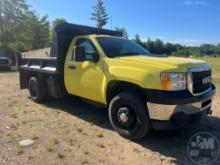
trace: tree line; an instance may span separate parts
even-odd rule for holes
[[[180,44],[166,43],[165,43],[159,39],[154,40],[149,39],[146,41],[141,40],[139,36],[140,35],[134,35],[136,36],[132,39],[144,47],[150,52],[154,54],[164,54],[176,56],[183,56],[187,57],[192,56],[220,56],[220,44],[216,45],[212,44],[203,44],[199,46],[184,46]]]
[[[55,20],[51,23],[49,20],[47,15],[40,17],[34,9],[28,4],[26,0],[0,0],[0,49],[8,50],[13,52],[17,51],[21,52],[49,47],[51,45],[52,37],[54,29],[57,25],[66,21],[65,19],[59,18]],[[132,39],[143,46],[147,49],[152,53],[159,54],[164,54],[182,56],[202,56],[206,55],[211,56],[220,56],[220,45],[204,44],[199,47],[194,47],[184,46],[179,44],[165,43],[159,39],[154,40],[148,39],[146,42],[140,39],[139,35],[135,35]],[[95,21],[97,28],[103,28],[107,24],[109,19],[108,14],[106,10],[105,5],[103,0],[97,0],[96,4],[93,8],[91,14],[91,20]],[[123,37],[129,38],[126,28],[117,27],[114,29],[123,33]]]
[[[133,40],[135,41],[144,47],[150,52],[154,54],[163,54],[179,56],[187,56],[185,57],[194,56],[220,56],[220,43],[219,45],[205,44],[200,45],[202,46],[196,47],[184,46],[180,44],[166,43],[165,43],[159,39],[154,40],[149,39],[146,41],[141,40],[138,34],[134,36]],[[104,5],[104,1],[102,0],[97,0],[97,5],[93,8],[93,12],[90,14],[93,16],[90,18],[96,22],[96,27],[101,28],[107,24],[109,18]],[[124,38],[129,38],[127,31],[125,28],[116,27],[115,30],[122,32]]]
[[[26,0],[0,0],[0,49],[2,49],[14,52],[17,51],[23,52],[24,51],[38,49],[47,47],[50,45],[52,36],[53,29],[55,25],[61,22],[65,22],[65,19],[58,19],[53,22],[51,26],[47,15],[41,17],[27,4]]]

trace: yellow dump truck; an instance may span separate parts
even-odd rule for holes
[[[108,107],[109,119],[114,129],[122,136],[131,139],[138,139],[144,136],[153,128],[158,130],[178,128],[197,123],[204,117],[212,113],[211,107],[213,97],[215,93],[215,87],[212,82],[212,69],[210,65],[204,61],[182,58],[171,57],[154,55],[138,44],[133,41],[123,38],[120,32],[66,23],[58,26],[55,30],[50,55],[48,58],[19,58],[20,82],[21,89],[28,88],[32,97],[35,102],[40,103],[51,97],[58,98],[65,98],[66,95],[72,95],[87,99],[104,105]]]

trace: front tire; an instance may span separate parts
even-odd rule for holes
[[[29,81],[29,87],[28,85],[29,91],[29,92],[34,102],[39,103],[40,103],[46,100],[46,86],[43,81],[43,80],[40,79],[35,77],[31,77]]]
[[[150,130],[150,122],[146,103],[143,98],[138,95],[134,93],[126,92],[117,95],[112,99],[109,105],[109,117],[111,124],[116,131],[122,136],[124,137],[132,140],[139,139],[143,138]]]

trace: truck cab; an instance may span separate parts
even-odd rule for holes
[[[49,97],[63,98],[66,94],[73,95],[105,105],[108,109],[109,119],[113,127],[118,133],[124,137],[132,139],[139,139],[146,135],[152,128],[160,130],[178,128],[197,123],[204,117],[212,113],[211,108],[213,97],[215,93],[215,87],[212,81],[212,69],[210,65],[204,61],[182,58],[164,56],[160,56],[152,54],[140,45],[133,41],[123,38],[120,33],[112,31],[77,25],[68,24],[64,24],[57,27],[51,51],[51,57],[43,59],[35,58],[36,59],[20,58],[20,85],[22,89],[29,88],[30,93],[34,101],[41,102]]]

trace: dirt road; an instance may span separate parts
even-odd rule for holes
[[[30,98],[27,90],[21,91],[19,88],[18,73],[0,73],[0,165],[9,165],[13,164],[17,165],[32,164],[37,165],[42,164],[71,164],[75,165],[80,164],[112,164],[116,165],[131,164],[143,165],[148,164],[154,165],[159,164],[191,164],[186,152],[186,146],[189,139],[193,133],[200,131],[207,131],[213,134],[220,140],[220,103],[219,94],[215,99],[213,109],[214,113],[212,117],[209,117],[203,121],[201,125],[193,128],[174,131],[157,132],[153,131],[142,140],[135,142],[127,140],[119,136],[112,128],[108,120],[107,110],[90,105],[78,99],[74,98],[67,100],[51,100],[43,104],[35,104]],[[20,147],[19,142],[25,139],[32,139],[36,142],[33,145],[25,147]]]

